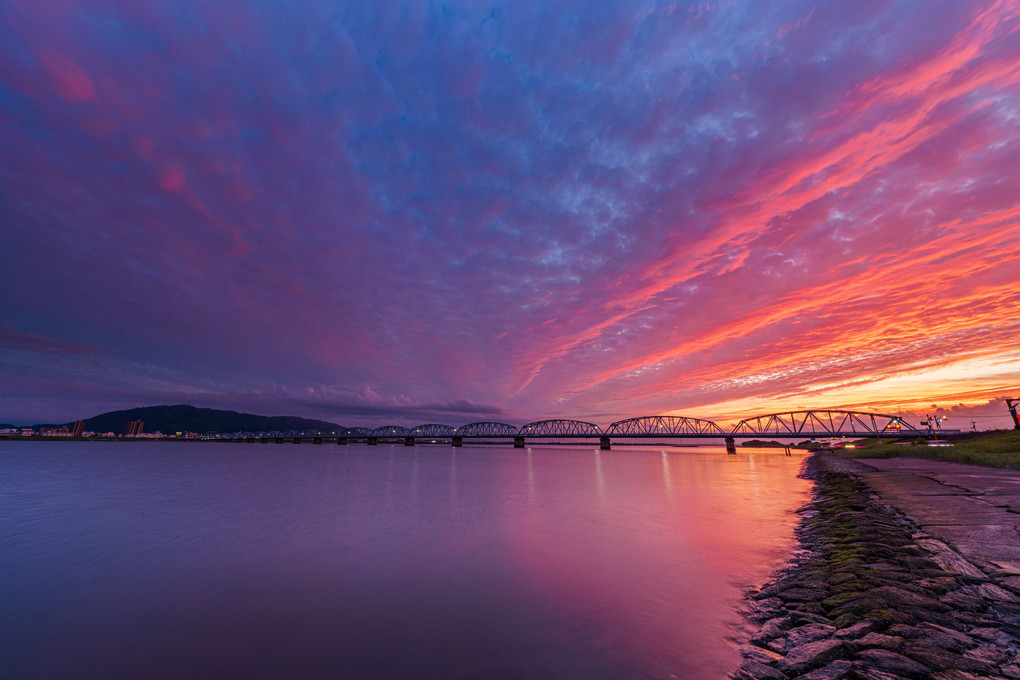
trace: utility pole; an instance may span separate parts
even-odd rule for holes
[[[1020,417],[1018,417],[1017,409],[1017,405],[1020,404],[1020,398],[1007,398],[1006,400],[1007,407],[1012,417],[1016,430],[1020,430]]]

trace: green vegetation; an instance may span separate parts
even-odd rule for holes
[[[902,444],[879,443],[876,439],[862,440],[854,444],[859,448],[838,450],[839,455],[849,458],[861,458],[920,457],[935,460],[972,464],[1000,468],[1020,469],[1020,430],[1006,430],[963,440],[954,441],[951,446],[927,446],[925,440]]]

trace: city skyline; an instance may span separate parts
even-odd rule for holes
[[[1002,398],[1020,396],[1020,2],[702,3],[390,3],[343,6],[323,1],[159,4],[118,0],[37,3],[14,0],[0,6],[0,209],[0,422],[70,422],[110,410],[169,403],[324,419],[344,425],[574,418],[601,423],[642,415],[674,414],[723,420],[804,408],[842,408],[904,414],[946,413],[956,429],[1012,426]]]

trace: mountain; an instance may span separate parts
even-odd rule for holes
[[[292,416],[264,416],[225,410],[198,408],[188,405],[163,405],[108,412],[84,420],[86,431],[124,433],[130,421],[143,420],[145,433],[159,432],[170,434],[178,432],[213,433],[229,433],[243,431],[334,430],[342,427],[334,423]]]

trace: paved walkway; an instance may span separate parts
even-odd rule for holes
[[[995,469],[956,463],[949,463],[916,458],[894,458],[890,459],[869,459],[856,461],[872,469],[859,472],[859,476],[885,501],[913,519],[929,534],[953,546],[967,559],[988,571],[1020,575],[1020,471]]]

